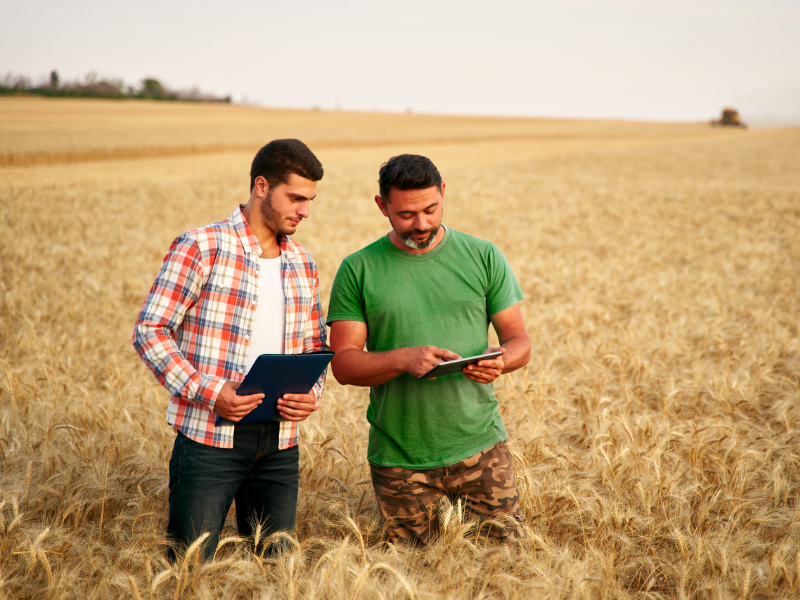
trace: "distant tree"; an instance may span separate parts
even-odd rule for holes
[[[56,89],[59,87],[59,83],[60,79],[57,70],[52,70],[49,77],[50,77],[50,87],[54,89]]]
[[[31,82],[29,78],[21,75],[15,75],[8,73],[0,79],[0,94],[5,95],[10,95],[27,92],[31,87]]]
[[[142,80],[142,96],[146,98],[159,99],[163,99],[165,96],[164,89],[160,81],[154,78],[146,78]]]

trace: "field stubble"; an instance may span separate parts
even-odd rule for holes
[[[501,379],[496,390],[514,456],[530,538],[500,547],[485,541],[457,504],[442,512],[442,538],[425,550],[384,544],[365,461],[367,391],[330,382],[320,411],[303,426],[298,532],[293,549],[276,559],[253,553],[228,524],[215,563],[200,565],[194,548],[173,568],[164,561],[168,458],[174,433],[164,421],[167,396],[141,364],[129,343],[132,324],[169,243],[182,230],[224,217],[246,196],[250,152],[6,167],[0,178],[0,597],[163,598],[247,597],[312,598],[747,598],[796,597],[800,592],[800,311],[800,131],[747,132],[599,139],[500,140],[462,120],[459,142],[433,143],[437,129],[422,142],[320,149],[327,174],[297,239],[313,253],[320,267],[324,303],[340,259],[386,232],[388,226],[372,203],[379,163],[401,150],[425,153],[437,163],[447,183],[445,224],[495,242],[507,255],[527,297],[521,305],[535,349],[530,367]]]

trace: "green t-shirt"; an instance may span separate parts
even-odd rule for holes
[[[469,356],[480,354],[487,348],[490,316],[514,305],[524,296],[504,255],[492,243],[446,228],[444,239],[433,249],[420,255],[398,250],[386,236],[346,258],[339,268],[332,288],[327,322],[346,320],[364,322],[368,325],[367,351],[378,352],[412,346],[431,345]],[[371,425],[368,449],[368,461],[377,466],[426,469],[455,464],[505,439],[506,435],[491,384],[479,384],[460,373],[423,381],[406,372],[390,381],[371,388],[367,419]]]

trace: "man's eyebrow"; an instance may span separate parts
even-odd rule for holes
[[[315,199],[316,195],[312,196],[314,197],[309,198],[300,194],[292,193],[287,194],[294,200],[308,200],[310,201]]]

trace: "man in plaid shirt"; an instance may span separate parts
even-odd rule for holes
[[[307,394],[288,394],[278,400],[278,409],[285,422],[232,426],[262,402],[263,394],[239,396],[235,392],[258,355],[265,353],[293,354],[327,349],[326,331],[320,302],[317,268],[310,254],[288,237],[308,214],[324,169],[315,155],[299,140],[288,139],[272,141],[257,152],[251,167],[251,193],[248,204],[237,206],[226,220],[182,233],[172,244],[136,322],[132,341],[142,360],[171,394],[166,420],[178,431],[170,462],[169,533],[178,545],[188,545],[205,532],[210,532],[202,550],[206,559],[213,557],[228,510],[235,499],[238,531],[249,536],[253,522],[259,521],[268,533],[294,530],[298,489],[298,424],[318,408],[325,379],[324,373]]]

